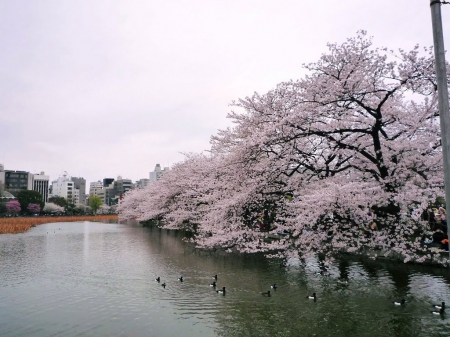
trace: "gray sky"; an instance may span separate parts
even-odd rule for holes
[[[302,63],[316,62],[325,51],[327,42],[342,42],[361,29],[367,30],[378,47],[411,49],[416,44],[432,46],[432,36],[429,0],[325,0],[132,0],[122,1],[0,0],[0,162],[8,169],[36,172],[45,171],[53,181],[65,170],[71,175],[85,177],[88,182],[119,175],[134,180],[147,177],[157,162],[166,167],[182,159],[181,152],[199,152],[208,148],[210,135],[230,124],[226,118],[231,101],[258,92],[263,93],[273,88],[278,82],[303,77]],[[442,5],[446,49],[450,48],[450,5]]]

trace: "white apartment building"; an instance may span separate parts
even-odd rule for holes
[[[89,195],[96,195],[94,194],[92,193],[97,189],[102,189],[103,187],[103,182],[99,180],[96,182],[91,182],[90,184]]]
[[[57,196],[66,198],[68,202],[77,205],[79,204],[79,190],[75,188],[75,183],[72,181],[70,176],[66,172],[58,178],[58,180],[52,182],[52,196]]]
[[[167,172],[170,170],[169,167],[164,167],[162,170],[160,164],[156,164],[154,171],[149,173],[149,179],[151,182],[155,182],[158,180],[159,180],[163,173]]]
[[[96,182],[91,182],[90,184],[90,188],[96,188],[101,187],[99,188],[103,187],[103,182],[99,180]]]

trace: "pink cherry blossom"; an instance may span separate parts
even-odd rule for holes
[[[40,205],[31,203],[29,205],[28,203],[27,209],[29,212],[34,213],[39,213],[40,211]]]
[[[45,203],[45,205],[43,209],[44,212],[51,213],[64,213],[65,211],[64,207],[59,206],[54,203],[48,202],[50,203]]]
[[[425,48],[425,55],[420,55],[418,46],[409,52],[401,50],[397,53],[372,46],[372,42],[363,31],[341,44],[328,44],[328,50],[317,62],[306,65],[307,74],[303,79],[281,83],[265,94],[255,94],[233,103],[234,109],[228,116],[235,126],[221,131],[211,137],[211,150],[201,154],[188,154],[158,181],[144,188],[128,192],[119,208],[120,219],[157,220],[162,228],[185,229],[194,232],[192,240],[199,248],[234,250],[251,253],[260,252],[279,257],[306,257],[321,254],[328,260],[340,253],[399,256],[406,261],[424,262],[436,257],[438,253],[421,242],[431,234],[427,221],[421,219],[422,212],[443,193],[443,174],[434,62],[430,49]],[[257,224],[277,228],[270,232],[261,232]],[[401,216],[400,209],[408,210],[407,216]],[[446,265],[448,259],[440,259]]]
[[[12,213],[16,213],[21,211],[21,207],[19,201],[15,200],[13,200],[6,203],[6,205],[7,211]]]

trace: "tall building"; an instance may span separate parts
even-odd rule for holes
[[[115,183],[117,189],[117,193],[120,199],[121,199],[123,194],[132,188],[133,185],[131,180],[129,179],[124,179],[120,176],[119,175]]]
[[[101,198],[103,203],[107,205],[116,205],[123,196],[123,194],[132,188],[132,181],[129,179],[124,179],[119,175],[115,181],[113,178],[106,178],[101,181],[90,183],[90,191],[89,196],[97,195]]]
[[[104,191],[105,195],[105,204],[109,205],[109,206],[113,205],[117,203],[117,189],[115,185],[115,182],[113,182],[113,183],[106,187],[105,187]]]
[[[154,171],[149,173],[149,180],[153,182],[155,182],[158,180],[159,180],[163,173],[167,172],[170,170],[169,167],[164,167],[162,170],[160,164],[156,164]]]
[[[102,188],[103,189],[98,189],[97,188],[96,193],[95,195],[99,196],[101,199],[103,204],[107,204],[106,199],[106,190]]]
[[[103,181],[103,185],[105,188],[112,184],[114,182],[114,178],[104,178]]]
[[[104,197],[103,182],[99,180],[96,182],[91,182],[90,185],[89,193],[89,197],[98,195],[99,196],[101,197],[103,202],[104,202],[105,196]],[[86,204],[87,206],[88,204],[88,199]]]
[[[34,190],[40,193],[44,202],[48,202],[49,188],[49,177],[47,174],[46,176],[44,172],[39,173],[41,174],[34,174],[33,177],[33,190]]]
[[[90,195],[92,190],[93,191],[95,189],[103,188],[103,184],[102,181],[98,180],[97,182],[91,182],[90,184],[90,188],[89,193]]]
[[[84,178],[80,177],[73,177],[70,179],[74,182],[74,186],[79,192],[79,204],[81,204],[85,205],[86,201],[86,181]]]
[[[124,179],[120,176],[118,176],[116,180],[108,186],[104,188],[104,194],[105,192],[104,201],[107,205],[113,205],[118,203],[122,198],[125,193],[132,188],[133,185],[131,180],[129,179]]]
[[[66,172],[61,176],[57,180],[52,182],[52,196],[56,196],[63,197],[70,203],[77,205],[79,204],[79,190],[75,188],[75,183],[72,181],[70,176]]]

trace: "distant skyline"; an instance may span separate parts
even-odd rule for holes
[[[119,175],[134,181],[148,177],[155,165],[170,166],[183,159],[182,152],[200,152],[209,149],[209,137],[220,129],[232,125],[226,118],[231,102],[257,92],[264,93],[273,88],[280,82],[304,77],[303,63],[315,62],[327,50],[326,43],[340,43],[363,28],[372,36],[376,47],[411,49],[416,45],[433,46],[429,0],[328,1],[274,0],[190,0],[137,0],[118,2],[107,0],[85,1],[32,1],[0,1],[0,131],[0,162],[8,169],[29,171],[35,174],[44,171],[53,181],[66,170],[71,176],[84,177],[88,183]],[[442,5],[446,49],[450,49],[450,5]]]

